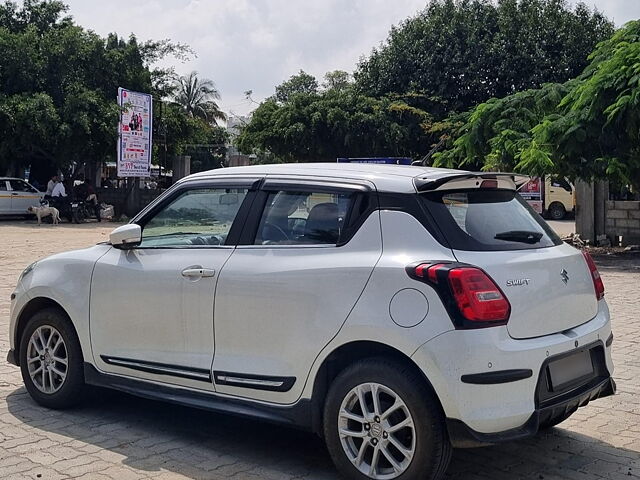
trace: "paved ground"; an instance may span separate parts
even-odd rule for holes
[[[0,479],[58,479],[67,478],[128,480],[144,478],[163,479],[333,479],[337,476],[321,441],[312,435],[248,420],[242,420],[135,398],[120,393],[98,392],[85,407],[64,412],[50,411],[36,406],[25,392],[18,369],[0,360]],[[613,317],[616,372],[615,376],[619,389],[618,395],[592,403],[557,428],[530,440],[479,449],[455,451],[448,479],[484,480],[497,479],[561,479],[584,480],[640,478],[640,294],[640,259],[620,261],[609,257],[602,260],[601,268]],[[112,225],[48,226],[38,227],[27,222],[5,222],[0,222],[0,354],[4,360],[8,347],[7,340],[9,297],[19,272],[33,260],[54,252],[88,245],[105,239]]]
[[[556,221],[549,220],[547,221],[558,234],[562,237],[566,236],[570,234],[575,233],[575,220],[571,219]]]

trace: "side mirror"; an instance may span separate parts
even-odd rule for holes
[[[142,239],[142,230],[139,224],[127,224],[114,229],[110,234],[110,241],[111,245],[117,248],[125,249],[134,247],[140,244]]]

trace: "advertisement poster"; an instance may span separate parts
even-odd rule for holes
[[[117,171],[118,177],[150,177],[152,141],[152,95],[141,93],[119,88],[118,93],[118,103],[122,110],[119,125]]]
[[[535,177],[525,184],[520,188],[519,193],[529,204],[537,213],[542,214],[543,210],[542,185],[541,178]]]

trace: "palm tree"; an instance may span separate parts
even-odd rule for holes
[[[193,71],[187,75],[178,77],[175,84],[176,90],[174,97],[175,102],[181,106],[189,115],[201,118],[211,123],[218,119],[225,120],[226,116],[220,109],[216,101],[220,99],[220,95],[212,80],[199,78],[197,71]]]

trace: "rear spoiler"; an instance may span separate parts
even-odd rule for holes
[[[513,190],[517,190],[531,179],[529,176],[515,173],[491,172],[468,172],[463,173],[451,173],[438,178],[428,178],[414,177],[414,183],[417,191],[421,193],[430,191],[443,190],[486,188],[497,188]]]

